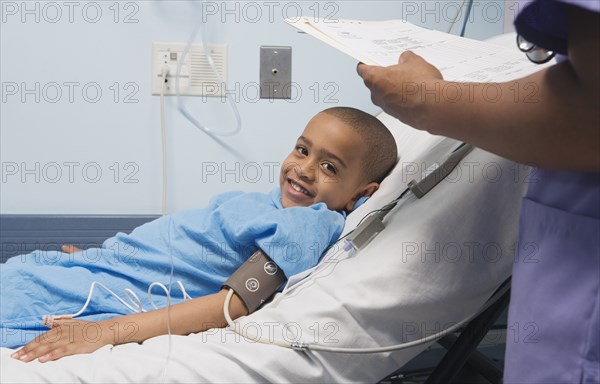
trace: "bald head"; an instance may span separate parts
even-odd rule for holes
[[[386,177],[395,165],[397,161],[397,148],[395,140],[391,133],[383,123],[375,117],[363,111],[349,107],[332,107],[321,112],[336,117],[356,131],[362,139],[366,146],[366,157],[363,168],[367,181],[373,181],[379,183]]]

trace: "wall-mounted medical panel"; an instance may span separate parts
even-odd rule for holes
[[[190,50],[184,56],[186,43],[175,43],[153,42],[152,69],[152,95],[160,95],[163,69],[168,68],[164,93],[167,97],[176,95],[176,81],[179,80],[179,94],[186,96],[195,96],[224,97],[224,91],[222,83],[227,81],[227,44],[212,44],[208,45],[210,55],[220,79],[215,72],[209,61],[209,57],[205,51],[202,44],[192,44]],[[178,66],[182,67],[177,78]]]

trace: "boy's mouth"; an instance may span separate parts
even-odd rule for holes
[[[314,197],[314,194],[313,194],[297,182],[293,180],[290,178],[287,179],[287,180],[292,189],[305,195],[310,197]]]

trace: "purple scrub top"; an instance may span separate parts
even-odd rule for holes
[[[527,194],[523,200],[520,221],[520,236],[513,271],[512,294],[509,312],[504,383],[600,383],[600,292],[600,173],[587,173],[567,172],[535,168]],[[600,0],[572,1],[537,0],[521,2],[520,12],[515,21],[516,31],[525,38],[541,47],[568,55],[566,15],[567,3],[600,13]]]

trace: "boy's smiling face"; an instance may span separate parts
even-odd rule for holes
[[[293,150],[284,161],[281,168],[280,183],[283,207],[302,206],[309,206],[316,203],[323,202],[332,210],[350,212],[359,198],[366,195],[371,195],[378,187],[378,183],[366,180],[363,161],[366,156],[367,147],[358,133],[337,117],[324,113],[318,113],[308,124],[296,144]]]

